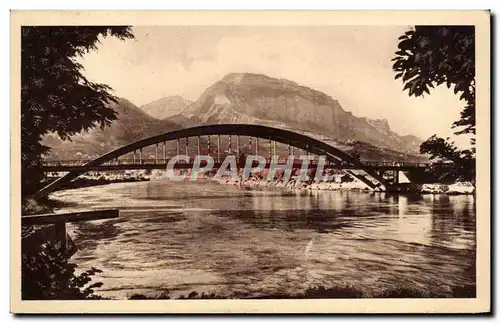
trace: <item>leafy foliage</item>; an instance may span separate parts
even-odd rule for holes
[[[42,136],[50,132],[56,132],[61,139],[66,139],[79,132],[97,126],[105,127],[111,123],[116,117],[114,110],[106,105],[111,102],[116,102],[116,98],[110,94],[110,86],[89,81],[82,73],[83,66],[77,62],[76,58],[96,49],[100,38],[110,36],[125,39],[134,37],[129,27],[85,26],[30,26],[21,28],[21,139],[23,195],[27,194],[36,187],[42,178],[42,174],[38,171],[43,155],[48,153],[49,148],[41,144]]]
[[[475,134],[475,31],[474,26],[418,26],[407,32],[399,38],[398,50],[394,59],[393,69],[396,73],[395,79],[401,78],[404,84],[403,90],[408,90],[409,96],[422,96],[426,93],[430,94],[430,89],[445,83],[448,88],[453,87],[454,94],[460,94],[460,99],[466,102],[460,117],[461,118],[452,124],[452,128],[462,128],[454,134]],[[453,142],[434,135],[421,144],[420,150],[421,154],[429,154],[432,159],[441,162],[434,171],[441,173],[445,176],[451,175],[454,179],[473,180],[475,176],[475,138],[471,139],[472,149],[459,150]]]
[[[445,139],[433,135],[423,143],[420,148],[420,152],[424,154],[429,154],[431,158],[439,162],[440,163],[433,166],[433,171],[439,175],[441,179],[447,177],[454,180],[473,181],[475,178],[475,159],[473,151],[468,149],[462,150],[458,149],[453,142],[450,142],[449,138]]]
[[[450,89],[453,85],[454,94],[460,94],[460,99],[465,101],[466,105],[462,111],[460,120],[453,123],[453,127],[466,127],[456,133],[460,134],[469,133],[475,134],[475,32],[474,26],[416,26],[414,30],[410,30],[399,38],[398,50],[394,59],[393,69],[396,73],[395,79],[401,78],[404,84],[404,90],[408,90],[409,95],[420,96],[430,93],[430,88],[444,84]]]
[[[51,245],[47,243],[42,250],[36,253],[23,252],[22,257],[22,298],[25,300],[69,300],[100,299],[100,297],[94,294],[95,289],[102,286],[102,282],[91,283],[92,276],[103,271],[93,267],[77,276],[75,272],[76,265],[68,262],[68,256]]]

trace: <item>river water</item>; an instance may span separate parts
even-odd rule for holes
[[[207,181],[185,182],[153,181],[136,183],[122,183],[56,192],[51,197],[67,204],[61,211],[95,208],[120,208],[120,218],[71,224],[69,232],[79,249],[72,259],[82,271],[94,266],[104,271],[92,280],[105,283],[96,293],[103,296],[121,299],[136,293],[155,295],[169,289],[171,295],[187,294],[192,291],[217,293],[227,295],[238,293],[255,296],[271,293],[295,293],[315,285],[330,286],[347,283],[370,294],[392,286],[409,285],[428,290],[442,289],[474,283],[476,239],[475,201],[473,196],[419,195],[391,195],[383,193],[336,191],[290,191],[273,188],[249,188],[219,184]]]

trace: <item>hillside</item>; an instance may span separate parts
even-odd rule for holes
[[[164,97],[139,107],[140,109],[149,115],[157,119],[164,119],[181,113],[188,105],[192,103],[191,101],[185,99],[180,96],[171,96],[167,97]]]
[[[148,115],[136,106],[127,100],[120,98],[117,104],[111,104],[111,106],[117,113],[118,119],[113,122],[110,126],[103,129],[95,128],[72,137],[70,141],[63,141],[53,134],[48,135],[44,138],[43,143],[52,148],[51,153],[51,158],[56,159],[83,159],[96,157],[112,150],[141,139],[166,132],[180,129],[180,125],[164,120],[159,120]]]

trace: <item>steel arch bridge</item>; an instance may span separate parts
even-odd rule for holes
[[[115,160],[120,157],[133,152],[135,157],[135,152],[144,148],[162,143],[166,146],[166,142],[185,138],[198,137],[198,151],[199,149],[199,138],[207,135],[210,141],[210,136],[216,135],[219,136],[217,145],[220,146],[220,135],[238,136],[246,136],[250,138],[257,138],[257,148],[259,138],[277,142],[304,150],[312,154],[326,156],[326,160],[337,165],[344,165],[349,166],[346,172],[360,180],[372,189],[388,186],[388,182],[372,168],[364,164],[350,155],[328,144],[321,141],[305,135],[290,131],[261,125],[237,124],[218,124],[214,125],[205,125],[178,130],[143,139],[133,143],[129,144],[105,154],[71,171],[67,174],[44,187],[33,195],[34,198],[44,196],[52,192],[58,187],[71,181],[87,171],[91,168]],[[350,169],[362,170],[365,174],[357,174]]]

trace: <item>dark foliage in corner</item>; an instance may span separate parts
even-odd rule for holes
[[[43,176],[38,169],[43,155],[48,153],[49,148],[41,144],[42,135],[55,131],[62,139],[67,139],[72,135],[84,130],[97,126],[103,127],[110,124],[116,117],[114,110],[108,107],[108,103],[117,101],[107,85],[91,82],[82,73],[82,65],[77,62],[77,58],[97,48],[100,37],[112,36],[121,39],[133,38],[130,27],[86,26],[26,26],[21,28],[21,125],[22,191],[24,197],[37,187]]]
[[[75,275],[75,269],[77,266],[68,262],[68,257],[49,244],[45,244],[43,250],[32,254],[26,253],[22,253],[22,300],[70,300],[101,299],[101,297],[94,294],[94,289],[102,286],[101,282],[91,283],[92,276],[103,271],[96,268],[92,268],[84,272],[79,275]]]

